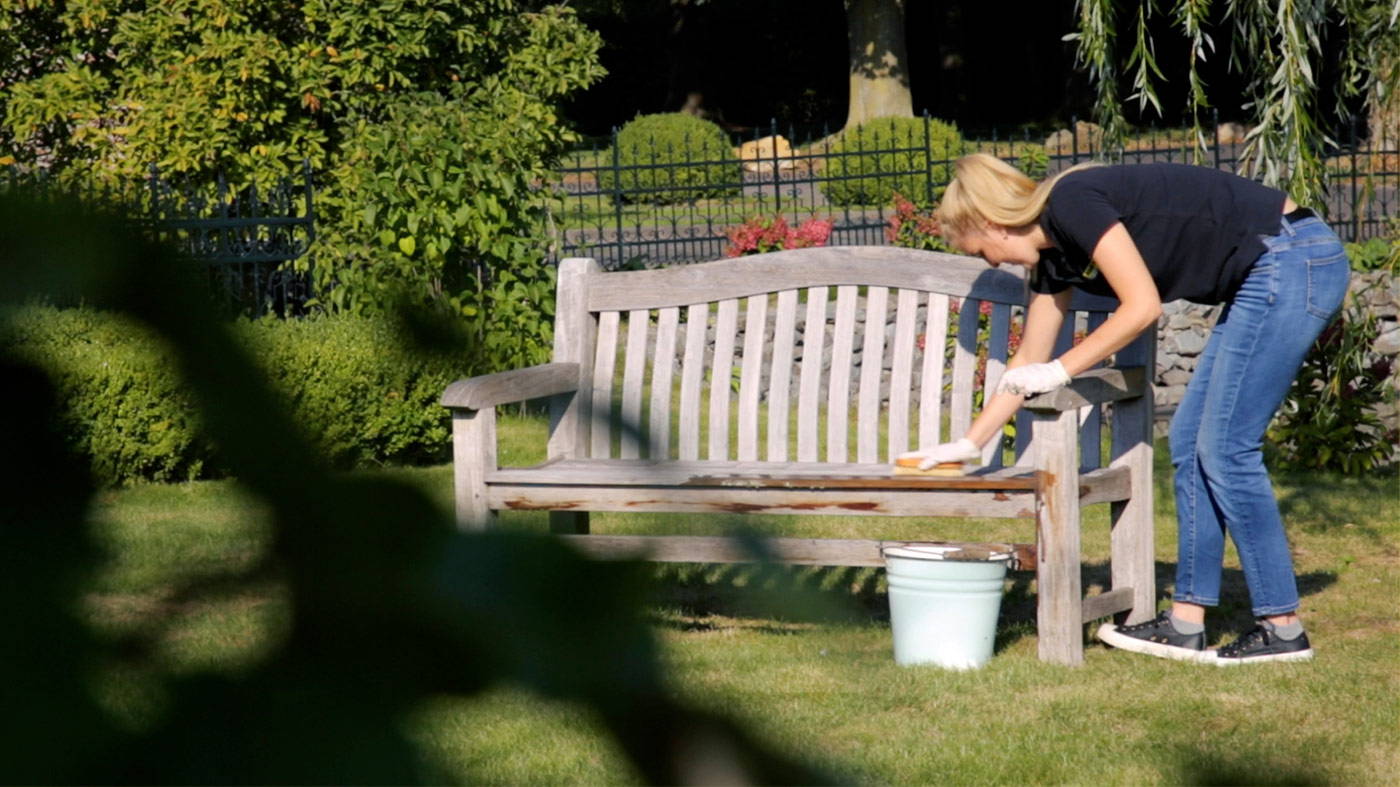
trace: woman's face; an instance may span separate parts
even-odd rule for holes
[[[1004,228],[999,225],[989,224],[984,229],[967,232],[957,237],[955,245],[968,255],[980,256],[993,268],[1005,263],[1019,265],[1030,269],[1036,265],[1040,256],[1040,251],[1030,232],[1017,229]]]

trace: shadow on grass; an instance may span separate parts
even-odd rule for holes
[[[688,632],[717,630],[727,626],[715,618],[772,620],[746,629],[780,635],[794,633],[793,623],[887,623],[890,607],[882,569],[871,567],[821,567],[766,564],[665,564],[655,567],[653,608],[675,614],[652,614],[653,621],[662,628]],[[1034,572],[1010,571],[1001,604],[995,650],[1000,653],[1036,631],[1037,601]],[[1230,635],[1247,631],[1255,625],[1243,572],[1236,567],[1222,570],[1222,604],[1210,613],[1208,628],[1213,634]],[[1110,588],[1110,565],[1105,561],[1084,563],[1083,585],[1088,595]],[[1310,571],[1297,576],[1300,597],[1305,598],[1325,590],[1338,580],[1334,571]],[[1157,606],[1169,600],[1176,569],[1175,563],[1156,561]]]
[[[1175,761],[1181,763],[1181,770],[1173,782],[1184,785],[1266,785],[1272,787],[1301,787],[1328,783],[1327,779],[1292,760],[1285,761],[1267,752],[1257,750],[1245,751],[1228,757],[1212,753],[1206,753],[1182,747]]]

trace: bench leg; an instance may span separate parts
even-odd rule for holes
[[[452,409],[453,435],[455,504],[458,529],[465,531],[481,531],[496,526],[496,515],[487,504],[485,476],[497,468],[495,411],[493,407],[481,410]]]
[[[1037,609],[1038,653],[1042,661],[1078,666],[1083,660],[1082,585],[1080,563],[1080,511],[1078,481],[1077,411],[1055,414],[1036,414],[1034,423],[1037,452],[1036,466],[1040,482],[1037,509]]]
[[[1155,616],[1156,601],[1154,551],[1154,530],[1152,484],[1152,447],[1150,443],[1142,443],[1132,448],[1117,461],[1129,464],[1132,489],[1131,499],[1111,504],[1112,529],[1111,534],[1111,581],[1114,588],[1128,587],[1132,589],[1132,609],[1117,618],[1120,623],[1139,623]]]

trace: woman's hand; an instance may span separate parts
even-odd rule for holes
[[[1005,392],[1027,396],[1051,391],[1070,382],[1070,378],[1063,366],[1057,359],[1046,363],[1034,363],[1008,369],[1001,378],[996,393]]]
[[[959,462],[964,462],[979,458],[981,454],[979,447],[969,439],[963,438],[956,441],[901,454],[897,458],[902,460],[907,459],[920,459],[918,469],[927,470],[940,463]]]

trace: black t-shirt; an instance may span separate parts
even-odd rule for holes
[[[1030,278],[1032,291],[1054,293],[1073,285],[1093,294],[1114,295],[1089,258],[1103,234],[1116,223],[1122,222],[1143,257],[1164,302],[1179,299],[1215,304],[1229,300],[1265,247],[1260,237],[1278,234],[1285,194],[1229,172],[1196,166],[1160,163],[1087,168],[1062,177],[1053,187],[1040,224],[1055,247],[1044,251]]]

